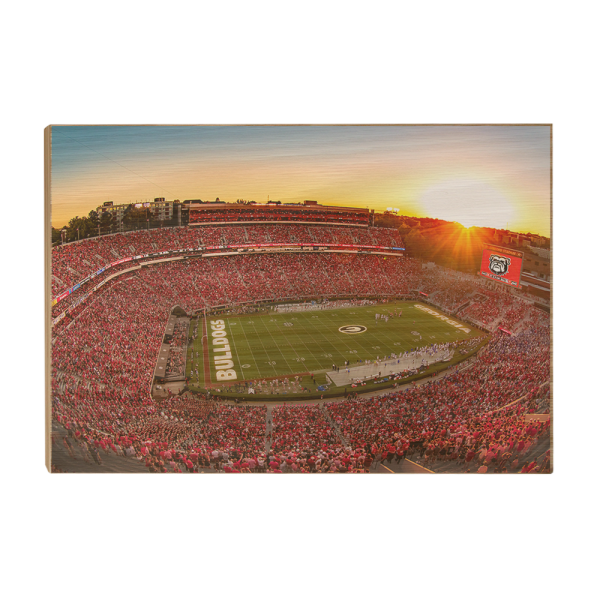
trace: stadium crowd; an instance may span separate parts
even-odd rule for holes
[[[445,459],[449,445],[457,446],[456,437],[461,438],[458,447],[459,454],[466,439],[470,441],[464,448],[478,444],[478,448],[498,442],[526,442],[530,434],[516,430],[515,420],[536,411],[538,405],[548,394],[550,342],[548,328],[545,326],[514,336],[497,333],[469,368],[453,372],[433,382],[370,399],[327,404],[327,408],[353,448],[371,452],[374,458],[381,454],[383,460],[391,459],[392,448],[408,443],[413,450],[420,449],[428,462],[434,453],[437,461],[442,448],[447,448],[442,455]],[[501,410],[515,402],[512,410]]]
[[[375,465],[409,457],[437,470],[541,472],[548,469],[548,459],[523,464],[528,452],[549,435],[549,422],[530,417],[549,396],[550,342],[548,315],[509,294],[480,287],[460,277],[436,289],[431,275],[424,276],[416,261],[370,254],[278,254],[217,257],[196,262],[173,261],[137,270],[109,281],[52,328],[52,416],[68,433],[62,441],[73,458],[77,449],[100,465],[104,452],[141,460],[150,472],[194,472],[209,468],[227,472],[367,472]],[[517,327],[513,336],[498,332],[467,368],[455,369],[437,380],[371,398],[330,402],[321,407],[289,405],[274,408],[269,418],[265,406],[230,405],[199,394],[151,399],[150,387],[166,321],[175,304],[189,311],[206,306],[253,301],[267,292],[272,298],[367,293],[407,293],[413,289],[439,290],[448,304],[456,307],[476,294],[486,302],[471,304],[463,313],[486,323],[499,321],[507,328]],[[123,235],[68,245],[67,260],[57,259],[57,276],[63,284],[110,258],[197,242],[198,231],[183,228]],[[176,326],[172,348],[184,347],[188,329]],[[372,232],[360,229],[344,233],[357,239]],[[293,235],[302,236],[309,226],[294,226]],[[183,361],[170,363],[174,374],[183,369]],[[225,237],[224,228],[210,228]],[[264,230],[264,236],[281,234]],[[110,248],[101,243],[111,238]]]
[[[208,208],[196,208],[190,212],[190,223],[234,222],[255,221],[280,221],[287,222],[294,221],[326,223],[332,225],[341,223],[366,225],[369,221],[369,215],[367,211],[354,211],[329,209],[325,211],[320,208],[313,208],[309,206],[297,206],[290,207],[273,204],[269,205],[249,205],[245,204],[232,206],[222,202],[221,206]]]
[[[324,227],[316,225],[260,225],[246,227],[240,226],[175,227],[114,234],[80,241],[54,247],[52,251],[52,297],[56,296],[99,270],[125,258],[184,249],[191,250],[206,246],[223,246],[239,244],[277,243],[305,243],[379,245],[390,247],[402,247],[402,241],[397,230],[373,227],[368,228],[350,227]],[[122,268],[129,266],[122,262]]]
[[[168,376],[174,375],[181,376],[185,375],[185,368],[186,362],[185,357],[185,353],[187,349],[187,337],[188,325],[182,320],[178,320],[175,324],[172,337],[169,343],[170,347],[169,354],[165,368],[165,375]]]

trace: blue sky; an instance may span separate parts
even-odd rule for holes
[[[168,200],[196,198],[234,201],[239,198],[261,202],[268,200],[294,201],[312,199],[327,205],[363,206],[383,210],[389,207],[399,208],[402,214],[443,218],[471,224],[550,234],[550,128],[545,126],[368,126],[199,126],[60,126],[52,129],[52,190],[53,226],[62,226],[75,215],[83,216],[106,200],[125,204],[164,195]]]

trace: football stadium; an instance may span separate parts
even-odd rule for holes
[[[397,228],[375,225],[373,211],[303,203],[267,205],[187,202],[182,225],[113,233],[53,245],[51,256],[51,451],[53,472],[252,473],[551,473],[551,327],[548,297],[524,290],[523,253],[507,247],[486,245],[478,274],[462,272],[411,257]]]

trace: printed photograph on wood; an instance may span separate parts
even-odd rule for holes
[[[133,473],[392,474],[396,473],[529,474],[552,473],[552,129],[551,125],[180,126],[89,126],[50,126],[45,130],[46,220],[46,465],[52,473]]]

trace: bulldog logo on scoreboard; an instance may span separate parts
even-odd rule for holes
[[[507,257],[493,254],[489,258],[489,268],[491,272],[499,276],[508,274],[509,265],[511,264],[511,259]]]
[[[355,325],[347,325],[349,326],[344,326],[339,328],[340,333],[351,334],[357,334],[362,333],[367,330],[367,327],[363,326]]]

